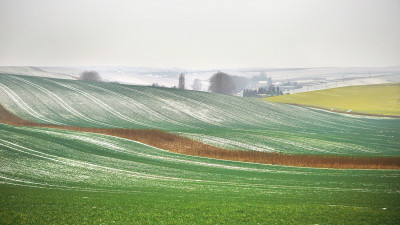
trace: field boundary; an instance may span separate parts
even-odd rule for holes
[[[382,84],[354,85],[315,90],[287,95],[285,95],[263,98],[265,101],[312,108],[324,110],[330,112],[347,114],[364,116],[377,117],[400,118],[400,112],[398,106],[400,99],[398,98],[400,83],[384,83]],[[373,93],[379,93],[384,91],[384,95],[372,94]],[[376,103],[378,107],[370,107]],[[387,97],[392,100],[387,101]],[[347,101],[349,99],[352,101]]]
[[[23,119],[9,112],[0,103],[0,123],[16,126],[41,127],[46,128],[62,129],[74,131],[103,134],[127,139],[143,143],[154,147],[181,154],[211,158],[236,161],[289,166],[324,168],[347,169],[400,169],[400,157],[379,157],[349,156],[316,155],[296,154],[288,154],[272,152],[245,151],[243,150],[229,150],[209,145],[174,134],[168,133],[164,131],[152,129],[132,129],[110,128],[95,128],[46,124],[37,123]]]
[[[396,118],[400,118],[400,115],[394,115],[376,114],[372,114],[355,112],[351,111],[351,112],[344,111],[332,110],[328,108],[326,108],[315,106],[303,104],[289,103],[277,102],[273,102],[276,103],[281,104],[285,104],[297,106],[306,107],[322,110],[331,112],[336,113],[347,114],[363,116],[378,117]],[[266,101],[268,101],[267,99]]]

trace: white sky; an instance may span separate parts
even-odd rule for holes
[[[103,1],[67,0],[0,0],[0,66],[19,65],[44,66],[140,66],[197,68],[234,67],[307,67],[330,66],[400,66],[400,0],[292,0],[261,1],[251,0],[200,0],[196,1],[184,0]]]

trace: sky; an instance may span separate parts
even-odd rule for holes
[[[90,1],[86,0],[0,0],[0,66],[127,66],[195,68],[230,68],[261,67],[265,68],[290,67],[331,67],[400,66],[400,0],[279,0],[273,1],[259,0],[145,0],[141,1],[107,0]]]

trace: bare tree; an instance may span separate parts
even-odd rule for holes
[[[97,73],[99,72],[93,71],[84,71],[80,76],[80,80],[96,82],[100,82],[102,80],[99,74]]]
[[[210,78],[210,83],[209,90],[212,92],[217,93],[226,94],[230,95],[234,93],[235,89],[235,85],[233,80],[230,75],[227,74],[222,72],[219,72],[215,74]]]
[[[192,90],[201,91],[202,87],[201,81],[198,79],[196,79],[193,81]]]
[[[178,88],[181,89],[185,89],[185,77],[183,73],[182,72],[179,76],[179,83]]]

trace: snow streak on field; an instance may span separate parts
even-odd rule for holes
[[[262,195],[273,193],[279,193],[283,194],[309,192],[317,193],[321,192],[350,193],[378,193],[395,194],[399,189],[399,171],[345,170],[298,168],[235,162],[174,154],[139,143],[119,138],[104,135],[44,128],[38,128],[16,127],[0,124],[0,150],[1,156],[0,183],[49,189],[72,189],[94,191],[102,191],[125,192],[142,191],[167,188],[181,189],[215,193],[227,191],[234,192],[251,190],[251,193]]]
[[[99,83],[21,76],[2,74],[0,78],[0,103],[8,110],[23,118],[37,122],[44,123],[72,125],[76,126],[117,128],[153,128],[174,132],[187,137],[217,146],[234,149],[265,151],[275,151],[291,153],[355,155],[373,155],[396,156],[400,155],[400,119],[357,117],[352,117],[299,107],[209,93],[172,89]]]

